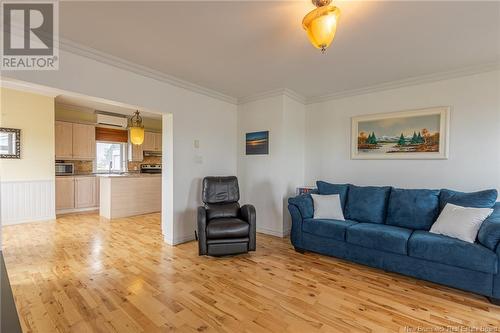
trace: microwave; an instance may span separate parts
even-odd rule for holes
[[[63,175],[73,175],[74,173],[74,164],[72,163],[64,163],[56,162],[55,167],[55,173],[60,176]]]

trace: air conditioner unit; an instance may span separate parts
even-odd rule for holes
[[[111,126],[119,128],[127,128],[128,123],[128,119],[127,116],[123,115],[119,115],[111,113],[99,111],[96,111],[97,121],[98,124],[102,125]]]

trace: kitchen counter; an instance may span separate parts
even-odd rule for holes
[[[110,219],[119,218],[150,213],[161,211],[161,183],[162,181],[161,174],[146,174],[136,173],[134,174],[102,174],[98,175],[100,184],[100,216]]]
[[[96,174],[94,175],[102,178],[111,177],[129,178],[152,177],[160,177],[161,179],[161,174],[157,174],[137,173],[126,173],[122,174],[116,173],[117,174],[110,173],[112,174]]]

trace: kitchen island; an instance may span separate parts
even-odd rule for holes
[[[125,217],[156,212],[161,212],[161,174],[105,174],[100,176],[100,216],[110,219]]]

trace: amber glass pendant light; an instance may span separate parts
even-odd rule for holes
[[[308,13],[303,19],[302,24],[308,35],[310,42],[324,53],[332,42],[334,38],[337,27],[337,25],[340,15],[340,11],[337,7],[330,5],[331,0],[312,0],[312,2],[317,8]]]
[[[130,139],[131,143],[137,145],[141,145],[144,141],[144,128],[142,120],[142,118],[140,115],[139,111],[135,111],[134,115],[130,118],[130,122],[129,129]]]

